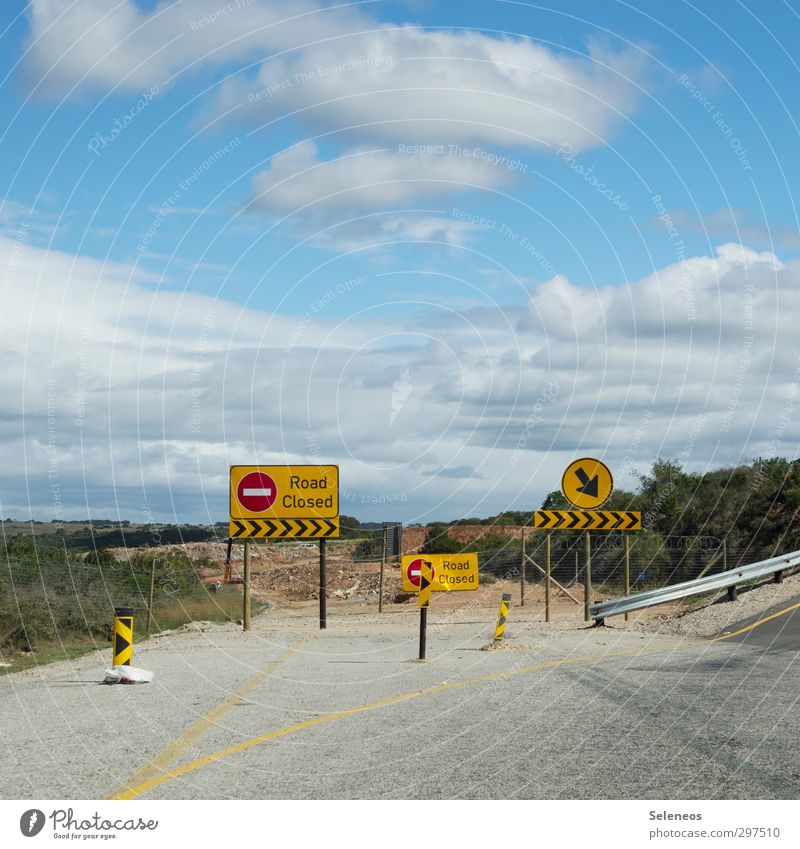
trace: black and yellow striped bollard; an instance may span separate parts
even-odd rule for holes
[[[426,656],[426,647],[427,613],[429,608],[432,589],[433,575],[433,570],[431,562],[423,560],[420,569],[420,585],[419,594],[420,624],[419,659],[424,660]]]
[[[500,608],[495,631],[494,640],[496,642],[502,641],[505,628],[507,623],[509,603],[510,603],[513,595],[506,593],[501,596]]]
[[[113,666],[119,666],[123,665],[132,666],[133,621],[133,609],[129,607],[115,607],[113,646]]]

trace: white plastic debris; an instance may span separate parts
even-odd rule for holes
[[[124,665],[119,665],[106,670],[106,675],[103,683],[110,684],[115,684],[119,683],[128,684],[151,683],[155,674],[151,671]]]

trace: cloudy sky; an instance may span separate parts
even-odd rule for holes
[[[794,49],[800,30],[797,3],[730,2],[720,17],[718,0],[506,2],[275,2],[268,0],[7,0],[0,11],[2,202],[0,206],[1,516],[219,522],[226,518],[228,465],[244,463],[339,463],[343,511],[365,520],[428,521],[538,507],[573,458],[603,457],[622,486],[632,486],[657,455],[700,471],[766,456],[797,456],[800,409],[800,231],[798,227],[800,76]]]

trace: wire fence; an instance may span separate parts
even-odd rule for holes
[[[773,555],[773,550],[754,547],[729,548],[723,540],[713,537],[673,537],[659,538],[651,536],[638,539],[632,534],[629,539],[629,562],[631,590],[637,591],[670,585],[735,568]],[[613,594],[623,592],[625,576],[625,545],[622,535],[596,534],[591,537],[590,553],[592,581],[595,589]],[[551,576],[562,584],[583,583],[587,558],[584,537],[560,538],[554,534],[551,538]],[[479,566],[481,573],[502,579],[517,579],[523,574],[523,546],[516,540],[503,547],[479,552]],[[524,571],[526,582],[543,582],[546,553],[544,539],[536,538],[526,542],[525,554],[529,559]]]
[[[45,643],[110,639],[115,606],[133,607],[138,634],[146,628],[151,576],[153,580],[153,628],[157,630],[196,618],[217,618],[208,609],[210,600],[219,609],[220,603],[202,583],[200,575],[201,562],[193,560],[180,550],[153,549],[135,553],[128,560],[115,560],[107,556],[102,562],[92,562],[64,551],[48,551],[34,556],[8,554],[0,560],[0,649],[29,649]]]

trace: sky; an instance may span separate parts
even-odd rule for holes
[[[800,229],[798,218],[800,76],[794,48],[800,35],[800,2],[720,2],[716,1],[402,2],[323,3],[262,0],[5,0],[0,11],[0,180],[0,381],[0,516],[21,519],[119,518],[135,522],[213,522],[226,520],[230,464],[338,463],[341,512],[369,521],[425,522],[537,508],[575,458],[598,457],[611,466],[617,487],[633,488],[658,456],[699,473],[763,457],[797,457],[800,357],[795,316],[800,313]]]

